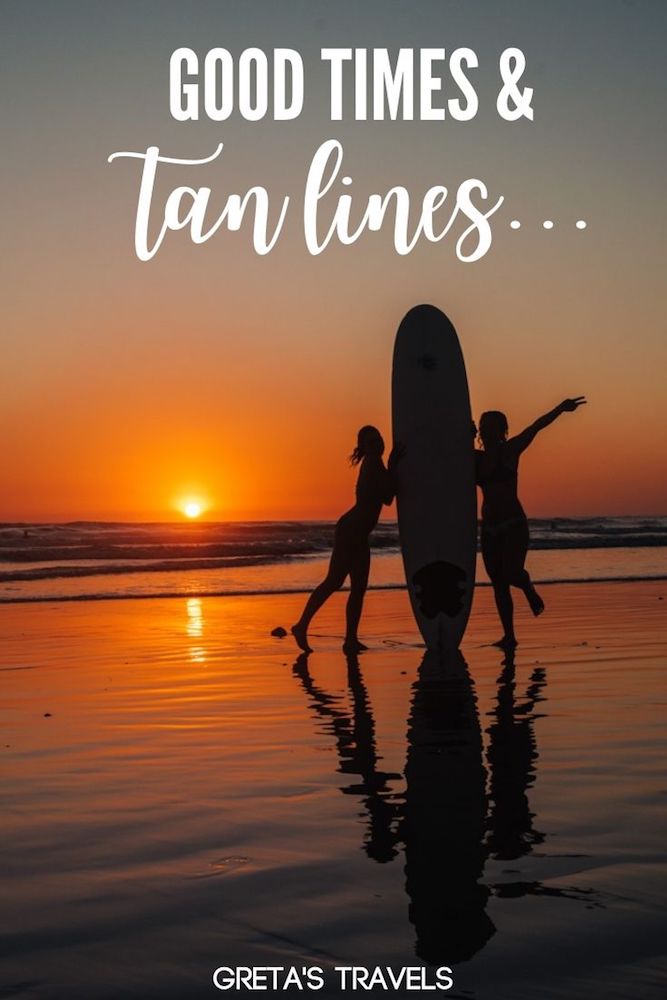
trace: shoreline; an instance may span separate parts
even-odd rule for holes
[[[56,596],[22,596],[14,598],[0,597],[0,606],[6,606],[32,604],[105,602],[103,601],[161,600],[219,598],[302,596],[311,592],[313,587],[299,587],[278,589],[194,590],[175,591],[170,593],[90,594],[80,594]],[[667,581],[667,574],[645,576],[610,576],[591,578],[578,578],[534,579],[533,583],[538,587],[563,586],[584,586],[654,583]],[[405,584],[390,584],[370,584],[366,593],[389,592],[404,592],[408,589]],[[492,586],[488,581],[476,581],[475,590],[480,589],[487,590]],[[345,584],[338,593],[348,593],[349,585]]]

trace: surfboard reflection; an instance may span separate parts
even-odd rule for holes
[[[408,721],[405,806],[401,832],[405,849],[406,890],[410,900],[409,918],[416,931],[416,953],[424,962],[436,964],[457,963],[469,959],[483,947],[496,930],[486,911],[490,890],[481,883],[486,856],[484,840],[487,810],[486,781],[481,732],[474,686],[463,656],[458,651],[442,662],[436,653],[425,654],[413,687],[410,717]]]

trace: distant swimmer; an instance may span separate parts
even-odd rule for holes
[[[494,595],[504,634],[496,644],[504,648],[514,648],[517,644],[514,628],[511,585],[523,591],[534,614],[539,615],[544,611],[544,602],[536,590],[524,565],[529,544],[529,530],[526,516],[517,494],[519,458],[539,432],[555,421],[562,413],[572,412],[587,401],[584,396],[565,400],[514,437],[507,439],[508,423],[505,414],[499,411],[487,411],[480,417],[479,434],[483,449],[476,451],[476,478],[483,494],[481,539],[484,564],[494,589]]]
[[[362,651],[368,648],[358,639],[358,627],[368,580],[370,561],[369,535],[377,524],[383,505],[391,504],[395,495],[394,470],[400,455],[400,449],[393,449],[386,468],[382,457],[386,448],[378,428],[368,425],[361,428],[358,434],[357,444],[350,458],[351,464],[360,466],[356,487],[356,501],[354,506],[341,516],[335,527],[333,549],[327,576],[311,594],[298,621],[292,627],[291,631],[299,647],[306,652],[311,652],[307,634],[312,618],[330,596],[342,586],[346,578],[350,576],[350,590],[346,610],[346,629],[343,649],[348,654]]]

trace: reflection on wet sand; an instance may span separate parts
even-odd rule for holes
[[[416,931],[416,953],[423,961],[435,964],[464,962],[481,949],[496,929],[485,911],[490,890],[480,883],[485,861],[486,776],[483,761],[481,732],[473,683],[462,655],[458,652],[441,662],[436,653],[425,653],[414,686],[408,730],[405,811],[402,829],[405,851],[406,890],[410,900],[409,917]]]
[[[347,710],[341,697],[328,694],[314,682],[309,671],[307,654],[303,653],[297,659],[292,670],[310,698],[310,704],[317,716],[324,720],[335,738],[340,773],[361,776],[361,781],[342,787],[343,794],[361,795],[367,819],[367,827],[364,839],[364,848],[369,857],[380,863],[393,860],[397,853],[394,821],[399,812],[389,783],[402,779],[400,774],[382,771],[378,767],[379,758],[376,747],[375,725],[367,692],[356,655],[347,657],[347,680],[351,698],[352,711]]]
[[[188,638],[195,641],[190,643],[188,652],[190,661],[194,663],[203,664],[207,662],[207,652],[202,643],[204,632],[204,620],[202,602],[201,598],[190,598],[186,600],[186,633]]]
[[[493,720],[487,731],[489,739],[487,755],[490,776],[489,789],[490,801],[487,844],[490,857],[500,860],[517,859],[532,851],[534,845],[542,843],[546,836],[533,827],[534,815],[531,811],[527,794],[534,781],[538,756],[534,727],[534,721],[542,716],[536,712],[536,705],[545,700],[546,672],[541,666],[533,669],[524,697],[518,701],[514,659],[509,657],[504,663],[498,682],[497,703],[491,714]]]
[[[480,951],[497,930],[487,912],[488,899],[540,895],[585,899],[591,895],[585,891],[544,886],[538,881],[483,883],[486,860],[517,860],[546,839],[535,827],[527,793],[536,778],[538,755],[533,723],[542,715],[535,708],[545,700],[546,672],[542,667],[533,669],[523,698],[518,698],[513,658],[505,659],[498,681],[497,697],[487,735],[486,765],[475,688],[464,656],[459,651],[444,659],[428,651],[422,659],[413,688],[408,722],[404,796],[398,795],[392,785],[403,776],[380,769],[372,709],[357,657],[346,658],[350,708],[342,695],[331,695],[313,681],[306,653],[297,658],[292,670],[308,696],[311,709],[335,738],[340,773],[360,776],[360,781],[342,787],[343,793],[361,796],[366,820],[364,848],[369,857],[378,862],[391,861],[403,846],[405,857],[405,887],[409,900],[408,916],[416,934],[415,953],[428,964],[454,964],[467,961]]]

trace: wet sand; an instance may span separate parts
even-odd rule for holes
[[[547,613],[537,621],[520,607],[517,624],[521,642],[512,665],[488,644],[499,635],[490,591],[479,590],[462,653],[443,666],[423,653],[402,591],[369,594],[362,632],[372,649],[350,662],[340,652],[343,598],[338,594],[315,620],[312,657],[299,659],[291,640],[270,638],[271,628],[295,620],[303,598],[295,595],[23,605],[0,607],[3,690],[3,924],[0,996],[40,998],[199,998],[219,995],[209,979],[218,965],[392,965],[452,965],[455,984],[448,996],[506,1000],[597,997],[650,999],[663,993],[665,967],[661,912],[666,864],[662,821],[667,587],[657,583],[546,586]]]

